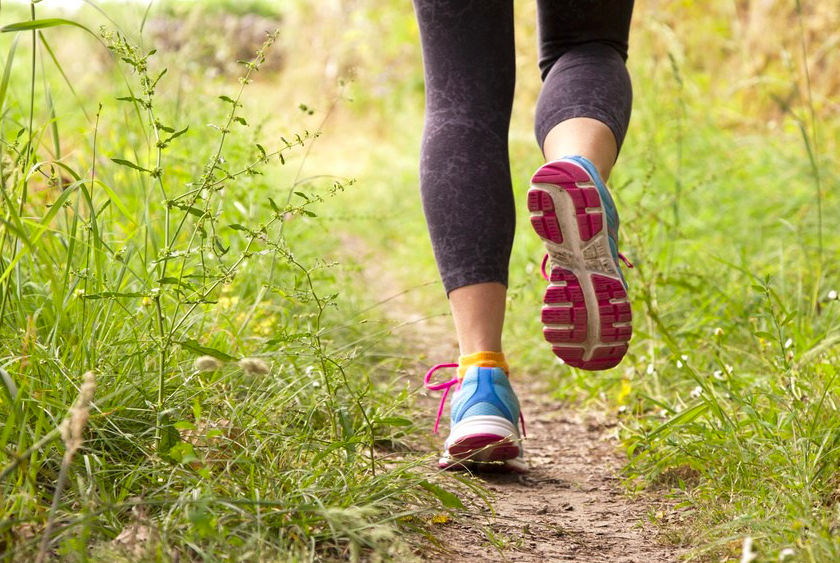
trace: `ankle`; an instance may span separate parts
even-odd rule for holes
[[[487,351],[480,351],[466,355],[459,356],[458,378],[462,379],[469,368],[474,366],[481,367],[501,368],[509,376],[509,367],[507,363],[503,352]]]

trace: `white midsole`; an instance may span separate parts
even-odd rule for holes
[[[472,416],[455,424],[452,428],[449,436],[445,443],[448,450],[449,445],[455,443],[459,440],[467,437],[481,434],[494,435],[504,438],[509,438],[517,443],[520,439],[518,429],[510,421],[503,417],[488,415]]]

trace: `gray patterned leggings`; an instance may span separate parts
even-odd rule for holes
[[[436,259],[446,293],[459,287],[484,282],[499,282],[507,285],[509,261],[514,232],[515,218],[508,150],[508,131],[514,91],[515,71],[513,0],[413,0],[420,30],[425,73],[426,109],[420,164],[421,198]],[[557,124],[572,117],[587,117],[599,120],[611,129],[620,148],[629,122],[632,99],[631,83],[625,65],[633,0],[538,0],[539,52],[543,84],[536,110],[535,131],[541,148],[547,134]]]

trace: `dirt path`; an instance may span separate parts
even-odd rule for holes
[[[631,500],[623,493],[617,473],[621,466],[614,438],[609,437],[615,423],[593,414],[585,415],[563,407],[550,399],[550,394],[527,375],[514,375],[514,384],[521,401],[528,432],[524,446],[531,471],[526,475],[504,474],[483,474],[475,476],[491,494],[493,512],[485,507],[434,527],[434,533],[443,543],[442,549],[428,553],[426,560],[434,562],[484,563],[497,562],[671,563],[678,561],[679,551],[658,543],[656,530],[647,523],[647,514],[660,509],[652,500]],[[344,247],[364,265],[362,276],[374,295],[389,297],[386,314],[398,323],[408,323],[399,330],[400,337],[423,351],[412,384],[420,384],[424,368],[430,364],[457,360],[458,351],[448,318],[430,314],[445,310],[445,301],[433,311],[420,307],[422,290],[400,293],[405,290],[358,239],[347,239]],[[421,401],[428,404],[429,417],[435,413],[439,394],[427,394]],[[441,433],[435,443],[440,447],[448,429],[442,424]],[[429,291],[439,292],[441,287],[434,285]]]
[[[523,400],[523,410],[530,423],[525,448],[531,472],[523,476],[498,474],[480,476],[494,496],[493,506],[496,512],[493,518],[456,522],[440,535],[448,541],[448,548],[463,562],[512,561],[516,562],[663,563],[677,560],[677,552],[657,543],[655,530],[644,524],[647,514],[654,508],[650,502],[631,502],[622,491],[616,474],[620,464],[616,458],[614,441],[604,438],[609,428],[592,420],[587,422],[577,414],[541,399],[545,394],[533,383],[526,382],[517,386],[519,395]],[[499,552],[488,538],[487,527],[506,548]],[[452,561],[451,555],[440,555],[429,560]]]

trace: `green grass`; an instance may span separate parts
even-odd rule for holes
[[[144,49],[112,55],[80,28],[41,29],[33,74],[30,31],[1,34],[2,66],[9,69],[2,109],[2,172],[0,392],[0,557],[31,560],[50,521],[52,549],[65,560],[135,560],[134,543],[112,542],[121,532],[150,533],[148,560],[170,561],[176,553],[208,561],[376,558],[403,560],[424,540],[424,515],[459,504],[423,468],[426,460],[406,452],[417,439],[411,396],[395,374],[423,354],[372,306],[384,296],[368,295],[355,270],[365,266],[343,253],[336,232],[360,237],[405,284],[418,308],[430,316],[447,310],[437,277],[417,193],[417,156],[422,118],[422,76],[417,33],[409,4],[366,0],[353,7],[296,1],[260,15],[282,21],[279,40],[237,106],[238,83],[228,67],[209,56],[207,25],[227,9],[213,8],[194,16],[184,45],[165,45],[144,64],[141,60],[162,38],[151,29],[139,35],[145,9],[104,4],[116,25],[89,8],[71,16],[95,32],[103,22]],[[619,369],[591,374],[559,365],[541,339],[537,311],[544,287],[538,272],[542,249],[521,212],[529,174],[540,164],[529,120],[538,88],[532,3],[517,3],[518,83],[511,138],[511,158],[520,213],[512,264],[505,346],[515,372],[547,380],[570,405],[607,411],[619,419],[629,490],[653,489],[673,500],[677,510],[650,517],[695,560],[739,561],[743,537],[752,537],[759,561],[825,562],[840,559],[837,523],[840,310],[836,228],[840,117],[831,101],[840,63],[831,47],[833,7],[785,2],[774,13],[723,3],[667,2],[657,7],[637,6],[629,64],[636,94],[630,133],[610,182],[622,216],[622,249],[637,266],[628,276],[635,314],[632,350]],[[95,371],[97,387],[83,442],[59,484],[66,447],[57,429],[76,399],[86,371]],[[179,2],[150,11],[148,22],[189,11]],[[30,19],[27,10],[2,5],[0,24]],[[196,370],[196,357],[209,354],[225,360],[217,371]],[[271,371],[245,370],[233,359],[259,357]],[[153,79],[168,66],[152,97],[144,73]],[[161,148],[156,143],[189,125],[190,129]],[[346,87],[336,77],[355,75]]]
[[[375,557],[402,560],[411,557],[412,536],[403,537],[404,530],[423,530],[425,514],[463,506],[426,468],[426,456],[400,456],[415,428],[407,414],[410,395],[394,378],[395,360],[359,357],[356,342],[367,340],[366,321],[377,321],[376,312],[359,315],[373,300],[338,294],[353,281],[327,258],[337,242],[319,216],[356,188],[352,180],[303,168],[319,137],[318,123],[328,111],[283,110],[294,117],[284,124],[248,107],[250,89],[265,88],[256,79],[275,39],[271,36],[240,66],[241,74],[210,79],[182,67],[167,73],[163,62],[177,62],[178,53],[160,54],[108,26],[97,33],[97,14],[81,14],[83,29],[40,17],[37,24],[6,27],[3,40],[7,76],[2,118],[2,204],[0,208],[0,344],[2,401],[0,409],[0,560],[114,561],[125,560],[279,561]],[[94,396],[77,399],[85,373],[96,380]],[[92,68],[68,64],[75,44]],[[15,23],[2,9],[2,25]],[[373,344],[388,352],[382,335]]]

